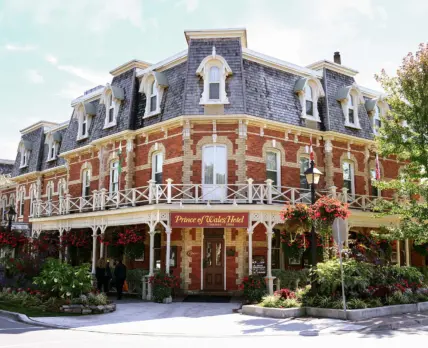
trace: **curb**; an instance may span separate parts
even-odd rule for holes
[[[428,325],[428,318],[424,318],[422,319],[413,319],[398,321],[387,324],[374,325],[361,330],[359,331],[362,332],[370,332],[388,330],[396,330],[412,326],[421,325]]]
[[[0,315],[14,320],[18,322],[24,323],[30,325],[48,328],[63,329],[70,329],[69,327],[59,326],[61,325],[47,324],[43,323],[29,318],[27,315],[19,313],[2,310],[0,310]]]

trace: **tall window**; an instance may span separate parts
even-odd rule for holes
[[[226,184],[226,174],[227,166],[226,151],[226,147],[221,145],[213,145],[211,146],[207,146],[203,148],[203,172],[204,184],[211,185],[221,185]]]
[[[157,108],[157,100],[158,94],[155,81],[154,79],[150,86],[150,108],[150,112],[154,112]]]
[[[272,242],[272,246],[271,250],[272,256],[272,269],[280,269],[281,267],[280,263],[281,247],[281,238],[280,231],[277,229],[273,229]]]
[[[53,192],[53,183],[51,182],[49,182],[47,188],[47,199],[48,201],[52,200]]]
[[[87,198],[90,194],[90,171],[91,170],[87,169],[83,171],[82,180],[82,196]]]
[[[354,98],[352,94],[349,94],[348,101],[348,122],[351,124],[355,124],[355,117],[354,100],[353,100]]]
[[[379,129],[381,128],[381,118],[380,120],[381,113],[380,108],[376,105],[375,107],[375,111],[373,119],[373,129],[375,134],[377,134]]]
[[[5,216],[7,204],[7,198],[5,197],[4,196],[1,202],[1,220],[5,220]]]
[[[35,192],[33,188],[31,188],[30,191],[30,216],[33,216],[34,206],[33,206],[34,204]]]
[[[28,164],[29,155],[29,151],[23,146],[21,149],[21,154],[20,165],[21,169],[22,167],[26,167]]]
[[[25,191],[23,190],[20,191],[19,202],[19,216],[23,216],[24,215],[25,201]]]
[[[55,159],[57,154],[57,145],[58,143],[52,140],[49,143],[49,149],[48,158],[47,160],[49,161]]]
[[[305,189],[309,189],[309,186],[304,173],[308,168],[309,170],[310,162],[309,158],[305,157],[300,157],[299,161],[300,165],[300,188]]]
[[[115,102],[114,102],[112,94],[110,94],[108,102],[108,122],[109,124],[113,123],[114,119],[114,112]]]
[[[115,193],[119,191],[119,162],[117,161],[115,161],[111,163],[110,168],[110,193]]]
[[[88,122],[88,118],[86,114],[87,113],[83,113],[82,119],[81,130],[81,136],[83,137],[87,135],[87,128]]]
[[[64,194],[64,185],[65,185],[63,181],[61,181],[63,180],[59,181],[58,186],[58,193],[59,199],[63,198]]]
[[[372,169],[370,170],[371,178],[371,195],[374,196],[380,196],[380,190],[376,187],[373,186],[373,182],[377,181],[376,180],[376,169]]]
[[[152,158],[152,180],[154,180],[156,184],[162,184],[163,182],[163,153],[155,153]]]
[[[306,114],[310,116],[313,116],[314,114],[313,92],[311,86],[307,83],[305,87],[305,94],[306,110]]]
[[[351,162],[345,161],[342,168],[343,170],[343,187],[346,187],[348,190],[348,194],[352,196],[355,192],[354,191],[354,170],[353,163]]]
[[[154,237],[154,268],[157,269],[161,269],[161,233],[156,233]]]
[[[220,99],[220,70],[217,66],[213,66],[210,68],[209,79],[209,99],[212,100],[216,100]]]
[[[274,187],[280,186],[280,165],[279,152],[270,151],[268,153],[267,151],[266,163],[266,167],[267,179],[271,179],[273,181],[272,183]]]

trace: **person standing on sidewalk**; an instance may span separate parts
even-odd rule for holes
[[[104,291],[107,295],[109,292],[110,288],[110,284],[112,277],[112,272],[110,266],[109,260],[107,260],[106,265],[106,270],[104,280]]]
[[[121,301],[122,296],[123,288],[126,277],[127,270],[125,265],[123,264],[121,259],[119,259],[114,271],[115,281],[116,279],[117,299]]]

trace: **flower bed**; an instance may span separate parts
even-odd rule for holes
[[[149,283],[153,285],[153,298],[154,302],[163,303],[168,303],[172,302],[171,300],[172,290],[175,288],[179,288],[180,284],[180,278],[175,276],[161,273],[159,273],[149,278]]]

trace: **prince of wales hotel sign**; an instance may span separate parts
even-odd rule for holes
[[[249,218],[248,213],[181,213],[177,212],[175,213],[171,213],[171,228],[180,228],[201,227],[205,228],[220,227],[248,227],[248,222]]]

